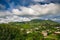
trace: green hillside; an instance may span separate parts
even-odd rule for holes
[[[0,24],[0,40],[60,40],[60,23],[55,22],[50,20],[44,20],[34,19],[34,20],[23,22],[14,22],[4,23]]]

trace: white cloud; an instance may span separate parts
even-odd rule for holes
[[[30,4],[29,8],[25,7],[20,7],[21,11],[18,9],[13,9],[12,12],[17,15],[40,15],[51,14],[55,14],[60,13],[60,5],[51,3],[52,4],[39,5],[41,4],[31,5]]]
[[[56,14],[60,14],[60,5],[51,3],[50,4],[40,5],[41,4],[31,5],[28,7],[21,7],[20,5],[20,9],[22,10],[16,9],[12,9],[10,13],[10,11],[0,11],[0,18],[2,16],[6,16],[6,18],[2,18],[0,19],[0,23],[5,22],[9,22],[13,21],[11,22],[20,21],[30,21],[31,19],[35,19],[40,18],[38,16],[42,15],[51,14],[55,15]],[[19,17],[18,15],[22,16],[23,15],[31,15],[28,17]],[[32,16],[34,17],[29,17]],[[37,17],[36,18],[36,16],[37,16]]]
[[[9,11],[0,11],[0,18],[2,16],[11,15],[13,14]]]
[[[42,2],[47,0],[32,0],[35,2]]]
[[[22,14],[22,11],[19,11],[19,9],[14,9],[13,8],[12,13],[18,15]]]
[[[51,3],[51,4],[39,5],[41,4],[35,5],[33,5],[30,7],[41,15],[48,14],[57,14],[60,10],[60,5]]]
[[[20,17],[15,15],[13,16],[8,16],[5,18],[0,18],[0,23],[4,23],[13,22],[20,22],[27,21],[31,21],[33,19],[38,19],[38,17],[31,17],[33,18],[29,17]]]
[[[15,15],[15,16],[10,17],[12,16],[9,17],[9,16],[5,18],[0,18],[0,23],[4,23],[13,22],[20,22],[24,21],[28,21],[32,20],[26,17],[19,17]]]

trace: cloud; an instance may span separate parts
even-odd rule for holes
[[[60,0],[32,0],[35,2],[40,2],[51,3],[60,3]]]
[[[10,11],[0,11],[0,18],[2,16],[13,15]]]
[[[41,15],[53,15],[60,14],[60,5],[59,4],[49,3],[51,4],[39,5],[41,4],[31,5],[28,7],[26,7],[20,6],[18,10],[18,8],[13,9],[10,11],[8,10],[4,11],[0,11],[0,23],[7,22],[12,22],[19,21],[17,22],[26,21],[30,21],[31,19],[35,19],[40,18]],[[23,16],[25,17],[22,17]],[[2,17],[2,18],[1,19],[1,17]],[[3,19],[3,17],[4,17],[4,18]],[[43,18],[42,17],[42,19],[43,19]]]
[[[40,5],[41,4],[36,5],[32,5],[31,8],[37,12],[39,12],[38,16],[40,13],[40,15],[49,14],[55,14],[60,10],[59,6],[60,8],[60,5],[55,4],[51,3],[50,4]]]
[[[6,18],[0,18],[0,23],[4,23],[13,22],[20,22],[27,21],[31,21],[33,19],[37,19],[39,17],[31,17],[33,18],[29,17],[20,17],[15,15],[13,16],[6,16]]]
[[[32,0],[35,2],[42,2],[47,0]]]
[[[28,7],[20,7],[21,10],[17,9],[14,9],[12,10],[13,14],[18,15],[34,15],[35,16],[48,14],[56,14],[60,13],[60,5],[51,3],[50,4],[40,5],[41,4],[31,5]]]
[[[59,3],[60,3],[60,0],[47,0],[47,2]]]

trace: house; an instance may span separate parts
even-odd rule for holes
[[[59,30],[58,32],[53,32],[56,34],[60,34]]]
[[[48,31],[42,31],[43,36],[46,37],[48,33],[46,32]]]

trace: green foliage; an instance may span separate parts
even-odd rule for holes
[[[0,24],[0,40],[16,40],[14,39],[18,40],[17,39],[19,40],[20,38],[20,30],[18,28],[14,27],[10,26],[12,25],[4,24]]]
[[[58,30],[59,29],[55,27],[60,27],[60,23],[55,22],[48,20],[36,20],[38,19],[27,22],[11,22],[7,24],[6,23],[0,24],[0,40],[55,40],[59,40],[60,36],[60,34],[55,34],[53,33],[56,31],[60,31],[60,29]],[[44,38],[44,34],[43,36],[42,31],[46,31],[47,32],[47,36],[48,37]],[[54,34],[55,35],[52,35],[50,34]],[[54,39],[53,38],[54,36]],[[56,38],[57,39],[55,39],[55,38]]]

